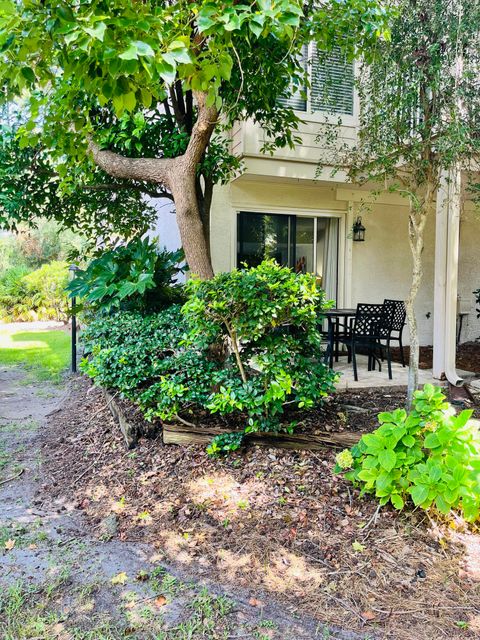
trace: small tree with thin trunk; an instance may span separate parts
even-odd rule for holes
[[[364,64],[360,71],[358,85],[361,111],[358,141],[353,149],[343,149],[335,158],[335,164],[347,169],[351,180],[360,184],[373,183],[376,191],[385,190],[400,193],[409,203],[408,230],[413,263],[411,284],[406,306],[411,341],[408,392],[408,405],[412,402],[413,393],[418,386],[419,342],[414,305],[423,274],[422,258],[426,222],[434,205],[442,173],[463,171],[473,183],[477,155],[480,150],[480,3],[476,0],[400,0],[397,4],[398,13],[391,26],[391,40],[378,43],[378,54],[372,64]]]
[[[27,99],[30,120],[23,128],[23,144],[41,143],[55,158],[64,191],[74,188],[76,171],[90,154],[97,166],[117,181],[140,189],[154,186],[156,193],[173,199],[182,242],[190,269],[204,279],[213,275],[209,252],[209,213],[214,183],[229,178],[231,170],[239,169],[221,136],[235,120],[251,116],[267,130],[267,148],[294,144],[298,119],[292,110],[277,101],[294,85],[303,86],[303,70],[298,58],[304,43],[314,40],[325,50],[337,44],[349,54],[368,50],[384,31],[387,18],[379,0],[332,0],[304,3],[299,0],[261,0],[248,4],[207,0],[198,2],[156,1],[150,0],[140,3],[94,0],[77,3],[62,0],[21,2],[6,0],[0,4],[0,84],[4,84],[6,100],[22,95]]]

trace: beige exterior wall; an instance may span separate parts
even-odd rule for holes
[[[315,183],[312,179],[317,165],[310,162],[293,162],[283,158],[271,159],[246,157],[247,173],[229,185],[215,189],[211,218],[212,257],[215,271],[226,271],[236,266],[236,219],[238,211],[252,211],[301,215],[331,215],[340,217],[339,286],[338,306],[354,306],[359,302],[381,302],[384,298],[405,299],[409,290],[411,262],[408,238],[407,209],[399,196],[386,196],[361,212],[366,230],[366,242],[355,243],[348,237],[353,220],[360,209],[361,193],[344,184],[325,181]],[[467,212],[462,216],[459,279],[460,308],[469,313],[464,319],[461,341],[472,340],[480,336],[480,321],[476,319],[472,291],[480,286],[480,215],[467,207]],[[426,229],[426,244],[423,257],[425,270],[423,283],[418,296],[417,311],[421,344],[432,345],[433,321],[434,246],[435,220],[433,213]],[[305,178],[297,175],[304,170]],[[408,344],[408,330],[405,337]]]

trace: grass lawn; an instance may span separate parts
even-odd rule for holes
[[[20,329],[2,328],[0,324],[0,365],[22,365],[31,370],[32,375],[38,380],[48,380],[59,383],[63,371],[68,367],[70,356],[70,334],[61,330],[32,330],[28,331]]]

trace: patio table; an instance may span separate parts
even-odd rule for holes
[[[327,338],[328,345],[325,354],[325,363],[329,364],[330,368],[333,368],[333,359],[338,362],[338,354],[339,344],[337,338],[340,331],[340,319],[343,319],[344,331],[344,335],[347,332],[348,320],[356,315],[356,309],[349,308],[347,309],[340,309],[336,308],[326,310],[323,314],[327,320],[328,323]]]

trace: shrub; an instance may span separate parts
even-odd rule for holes
[[[26,287],[23,278],[30,270],[24,266],[12,267],[0,274],[0,318],[6,320],[17,320],[22,321],[31,320],[32,307],[27,299]]]
[[[347,469],[345,477],[361,488],[361,494],[370,493],[377,497],[382,506],[390,502],[400,511],[408,501],[424,509],[435,508],[443,514],[448,514],[451,509],[459,510],[467,521],[477,520],[480,510],[480,438],[478,432],[478,424],[471,420],[472,411],[466,410],[457,415],[448,403],[441,389],[427,384],[422,391],[415,392],[414,409],[408,414],[402,408],[389,413],[380,413],[378,417],[381,426],[375,431],[362,437],[359,444],[337,456],[336,472]]]
[[[68,265],[64,262],[58,261],[54,261],[40,267],[23,278],[26,287],[27,293],[31,300],[32,305],[37,315],[38,319],[54,319],[59,321],[66,320],[68,313],[68,298],[65,290],[68,282]]]
[[[75,278],[68,286],[69,295],[80,299],[93,312],[109,312],[114,309],[137,311],[144,313],[151,313],[171,304],[182,300],[182,288],[175,285],[175,279],[183,269],[177,265],[183,258],[183,252],[159,251],[157,242],[147,239],[136,238],[125,245],[121,245],[111,250],[103,251],[101,255],[90,262],[85,270],[79,270]]]
[[[223,368],[216,380],[217,388],[210,398],[208,409],[213,413],[247,412],[249,419],[247,430],[277,430],[286,404],[306,409],[313,407],[334,390],[335,374],[324,365],[321,355],[321,335],[319,329],[319,315],[325,306],[324,292],[316,287],[315,277],[310,274],[296,274],[291,269],[279,266],[274,260],[266,260],[257,267],[223,273],[208,281],[192,279],[187,283],[188,300],[182,309],[189,326],[189,343],[222,354]]]
[[[178,304],[157,314],[148,316],[144,316],[138,312],[120,312],[108,317],[101,316],[87,324],[81,335],[85,351],[85,357],[81,364],[81,369],[99,385],[117,389],[126,397],[136,401],[145,389],[149,389],[169,370],[170,362],[176,358],[184,333],[184,322]]]
[[[65,262],[53,261],[28,274],[28,269],[24,267],[16,267],[8,270],[0,279],[0,315],[3,319],[17,321],[49,320],[66,321],[68,313],[68,301],[65,289],[68,279],[68,268]]]
[[[82,364],[82,369],[99,384],[116,388],[139,405],[148,420],[157,417],[167,420],[200,410],[220,414],[242,413],[247,415],[246,431],[280,429],[286,405],[308,409],[318,404],[333,389],[335,374],[324,365],[320,349],[321,337],[318,328],[318,313],[324,303],[322,292],[317,290],[313,276],[297,274],[272,262],[264,262],[258,268],[222,274],[207,282],[190,281],[187,286],[188,300],[184,307],[174,306],[155,315],[143,317],[139,314],[119,313],[110,318],[93,320],[84,333],[87,357]],[[240,446],[241,437],[237,435],[212,444],[212,452],[232,450]]]

